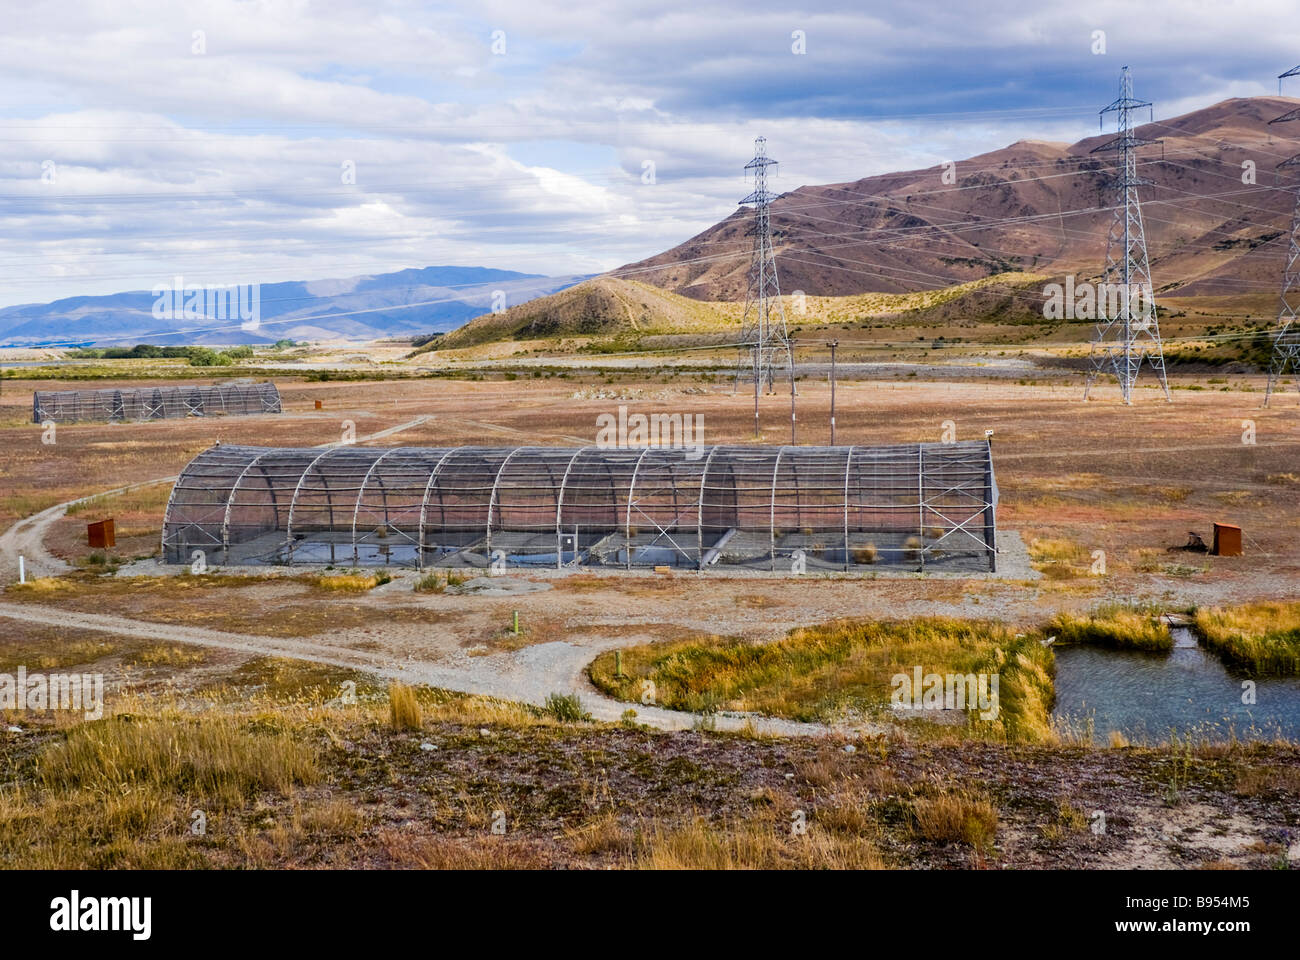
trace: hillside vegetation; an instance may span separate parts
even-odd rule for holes
[[[462,349],[495,342],[520,341],[553,341],[563,338],[612,338],[657,335],[703,335],[738,330],[742,317],[744,302],[701,302],[639,282],[602,276],[563,291],[492,314],[486,314],[422,346],[416,353]],[[848,323],[895,318],[905,322],[951,322],[957,325],[992,321],[1029,323],[1041,318],[1024,292],[1038,292],[1049,277],[1026,273],[1008,273],[942,288],[909,293],[867,293],[841,297],[813,297],[794,291],[781,298],[788,325]],[[1016,312],[1013,299],[1023,306]]]

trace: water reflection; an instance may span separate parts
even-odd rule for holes
[[[1254,703],[1242,703],[1244,675],[1229,672],[1217,658],[1198,645],[1195,635],[1185,627],[1172,627],[1176,647],[1167,656],[1116,651],[1086,646],[1069,646],[1056,649],[1056,722],[1080,730],[1091,720],[1094,741],[1104,744],[1115,730],[1134,742],[1152,742],[1189,735],[1214,741],[1271,739],[1277,736],[1300,740],[1300,678],[1257,678]]]

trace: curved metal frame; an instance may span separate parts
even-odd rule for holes
[[[167,534],[171,523],[173,502],[176,489],[180,488],[187,477],[196,475],[196,466],[198,458],[186,465],[177,476],[173,486],[173,492],[169,497],[164,511],[163,524],[160,536],[160,550],[165,557],[167,546]]]
[[[423,570],[426,538],[427,510],[428,498],[433,485],[436,481],[443,466],[450,457],[467,448],[462,446],[449,449],[442,456],[432,470],[424,491],[421,503],[417,551],[417,567]]]
[[[647,446],[636,459],[629,482],[629,487],[625,509],[624,538],[626,558],[626,568],[630,570],[632,563],[631,525],[631,514],[637,477],[642,463],[653,447]]]
[[[777,485],[779,474],[781,459],[787,448],[783,446],[778,449],[774,462],[771,489],[769,524],[770,550],[769,555],[770,569],[775,570],[775,512]]]
[[[50,420],[57,422],[98,421],[118,422],[178,418],[193,415],[206,415],[208,407],[227,415],[248,415],[283,412],[278,389],[272,381],[246,385],[230,383],[201,386],[156,386],[124,389],[120,387],[75,391],[33,391],[33,420],[38,423]]]
[[[849,534],[849,489],[852,459],[856,446],[849,445],[845,463],[843,495],[843,548],[844,560],[843,565],[846,572],[849,568],[850,557]]]
[[[441,529],[439,544],[492,553],[495,534],[505,533],[507,544],[547,542],[554,533],[554,566],[563,569],[566,525],[577,530],[573,560],[628,568],[653,562],[658,553],[633,556],[634,511],[659,530],[651,545],[666,541],[674,547],[671,563],[703,569],[712,551],[703,541],[704,509],[712,503],[711,526],[742,533],[727,562],[762,566],[776,570],[778,517],[782,529],[841,530],[843,563],[818,555],[824,568],[857,568],[851,548],[851,530],[883,534],[890,563],[898,562],[897,540],[919,532],[923,540],[921,561],[966,564],[973,554],[993,560],[995,488],[989,444],[967,443],[870,448],[712,446],[701,462],[682,448],[658,447],[604,451],[592,446],[564,450],[548,447],[365,448],[343,443],[320,449],[217,446],[197,456],[179,475],[164,513],[163,550],[169,562],[180,562],[190,545],[221,550],[228,563],[236,525],[242,542],[268,540],[284,562],[295,562],[299,538],[353,544],[353,563],[360,563],[360,514],[373,483],[383,486],[385,510],[392,504],[417,551],[414,565],[423,568],[433,529]],[[238,499],[250,477],[260,470],[261,481],[254,497]],[[579,551],[583,528],[605,546]],[[319,522],[306,522],[303,510],[321,500]],[[444,504],[440,519],[430,516],[435,490]],[[689,528],[694,512],[697,553],[689,553]],[[344,508],[352,485],[357,484],[350,517]],[[621,533],[624,555],[611,551]],[[767,552],[761,549],[764,520],[768,535]],[[244,563],[260,551],[240,551]],[[452,551],[447,562],[466,562]],[[418,506],[418,532],[410,530]],[[768,510],[761,511],[766,483]],[[693,504],[688,490],[698,484]]]
[[[563,553],[562,515],[564,498],[567,488],[568,479],[574,463],[587,451],[596,448],[592,446],[587,446],[578,449],[569,460],[561,480],[556,503],[556,569],[562,569],[563,563],[562,557]],[[575,531],[574,544],[574,559],[576,563],[579,550],[578,536]]]
[[[700,480],[700,489],[698,499],[697,534],[698,555],[697,562],[697,568],[702,570],[704,565],[704,551],[702,533],[703,508],[709,467],[714,456],[722,447],[714,446],[706,457]]]
[[[490,559],[492,547],[491,543],[493,512],[496,506],[496,497],[502,476],[512,459],[520,452],[531,448],[521,446],[513,448],[497,467],[495,476],[490,494],[486,519],[485,544],[486,551]]]
[[[351,526],[351,541],[354,566],[359,562],[359,551],[357,537],[357,519],[363,497],[365,493],[366,486],[376,469],[383,461],[394,453],[404,448],[395,447],[387,450],[374,460],[364,475],[359,486],[353,510]]]
[[[235,497],[246,475],[262,460],[274,453],[274,449],[253,458],[239,474],[233,484],[225,506],[221,531],[222,535],[221,541],[224,560],[228,560],[229,548],[229,528],[231,511]]]
[[[287,515],[285,545],[288,563],[292,563],[293,557],[293,524],[299,496],[304,482],[315,466],[323,459],[344,449],[351,445],[340,445],[327,448],[309,462],[300,475],[294,489]],[[383,459],[384,453],[378,460]]]

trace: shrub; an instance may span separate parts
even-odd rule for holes
[[[966,797],[956,794],[943,794],[931,799],[917,799],[911,804],[916,831],[927,840],[938,843],[964,842],[978,849],[987,846],[995,836],[998,818],[996,809],[986,799]]]
[[[191,366],[199,366],[203,367],[214,366],[228,366],[233,362],[230,357],[209,348],[197,347],[190,350],[189,362]]]
[[[447,585],[441,574],[435,571],[427,574],[417,580],[413,586],[414,592],[425,593],[443,593]]]
[[[910,562],[920,562],[924,546],[923,542],[918,536],[910,536],[905,541],[903,545],[903,556],[905,561]]]
[[[429,593],[443,593],[446,588],[460,586],[466,582],[466,577],[462,574],[452,571],[432,571],[415,581],[414,589],[416,592]]]
[[[590,720],[592,716],[583,710],[579,697],[575,694],[564,695],[552,692],[545,700],[545,710],[555,719],[562,722],[574,722]]]
[[[878,558],[878,552],[874,543],[869,543],[863,546],[852,548],[852,556],[854,563],[866,565],[875,564]]]
[[[390,722],[393,729],[398,731],[409,730],[419,730],[422,725],[421,710],[413,688],[397,682],[392,682],[388,689],[390,704]]]

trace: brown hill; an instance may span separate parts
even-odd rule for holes
[[[782,290],[825,296],[933,289],[1009,271],[1093,276],[1102,268],[1113,200],[1105,178],[1113,171],[1113,155],[1090,152],[1114,136],[1108,133],[1071,144],[1025,141],[957,163],[955,184],[942,183],[943,167],[870,177],[847,183],[800,187],[772,203],[772,219]],[[1300,122],[1269,127],[1268,120],[1300,105],[1296,99],[1263,97],[1227,100],[1205,109],[1139,127],[1139,136],[1164,142],[1141,149],[1139,173],[1155,182],[1140,191],[1156,289],[1182,297],[1263,294],[1276,290],[1294,198],[1294,177],[1274,174],[1275,163],[1299,151]],[[614,272],[699,300],[736,300],[744,298],[751,240],[749,210],[741,210],[677,247]],[[1255,163],[1257,183],[1243,183],[1243,161]]]
[[[544,340],[565,337],[605,337],[627,332],[645,334],[713,331],[724,328],[728,320],[740,318],[735,305],[703,303],[639,282],[609,277],[599,277],[551,295],[531,300],[498,313],[485,314],[434,340],[423,351],[457,349],[498,341]]]

